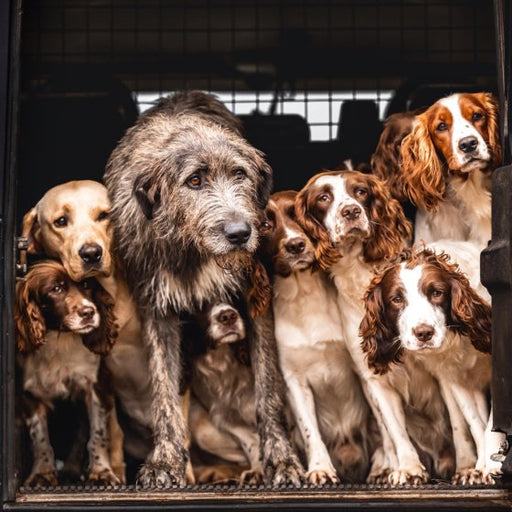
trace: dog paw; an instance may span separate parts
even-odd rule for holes
[[[275,487],[277,486],[290,485],[299,488],[305,480],[304,472],[299,462],[294,460],[289,460],[276,463],[275,465],[267,466],[265,473],[266,480],[270,485]]]
[[[390,472],[388,476],[388,483],[393,486],[413,485],[417,485],[426,484],[429,480],[429,474],[423,467],[419,466],[419,467],[412,469],[395,470]]]
[[[306,477],[307,482],[311,484],[320,486],[322,485],[339,483],[339,480],[336,474],[336,472],[329,469],[323,470],[316,469],[307,472]]]
[[[110,468],[101,468],[103,469],[91,470],[89,473],[87,481],[87,485],[102,486],[117,486],[121,485],[121,481],[114,473]]]
[[[58,485],[57,474],[55,470],[49,470],[51,471],[33,473],[25,480],[24,485],[25,487],[36,488],[54,487]]]
[[[137,475],[136,484],[136,489],[166,489],[177,485],[182,486],[186,484],[186,481],[184,468],[177,469],[168,464],[160,463],[148,462],[141,467]]]
[[[240,485],[257,485],[262,484],[264,480],[263,473],[262,469],[250,469],[242,472],[240,476]]]
[[[468,486],[484,484],[489,485],[495,485],[495,480],[492,476],[498,477],[501,475],[501,471],[495,469],[485,468],[481,470],[473,468],[468,468],[456,472],[452,479],[452,483],[456,485]]]

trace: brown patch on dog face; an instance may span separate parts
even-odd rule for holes
[[[110,204],[105,186],[94,181],[84,180],[65,183],[49,190],[29,214],[25,216],[23,226],[23,235],[28,237],[30,242],[29,252],[43,252],[49,256],[59,258],[73,280],[79,281],[88,277],[99,275],[109,276],[112,271],[111,244],[111,231],[109,223]]]
[[[295,212],[295,200],[298,194],[294,191],[284,191],[273,194],[270,198],[266,211],[266,219],[260,228],[262,253],[265,259],[270,261],[274,272],[278,275],[286,277],[293,272],[307,269],[311,267],[315,260],[315,251],[312,243],[296,219]]]

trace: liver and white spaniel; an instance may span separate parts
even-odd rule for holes
[[[276,337],[280,364],[286,383],[288,397],[300,436],[298,442],[305,451],[308,469],[307,478],[310,483],[321,484],[338,481],[338,476],[347,481],[364,481],[369,467],[369,410],[344,340],[336,300],[336,291],[326,272],[317,268],[314,246],[295,218],[294,204],[297,193],[293,191],[273,193],[266,210],[266,219],[262,227],[262,250],[273,277],[274,291],[273,304]]]
[[[437,463],[436,471],[443,475],[449,472],[451,463],[446,435],[445,410],[434,379],[427,372],[416,366],[404,365],[399,373],[388,376],[375,375],[367,366],[359,335],[359,326],[364,314],[363,296],[373,276],[372,267],[381,265],[403,249],[412,232],[400,206],[378,178],[353,171],[322,172],[311,178],[297,197],[296,210],[298,220],[316,243],[316,256],[321,266],[330,272],[338,292],[338,306],[346,343],[383,436],[384,453],[374,459],[369,481],[387,480],[393,485],[426,482],[429,476],[408,433]],[[414,413],[421,409],[421,415]]]
[[[443,98],[415,118],[411,132],[401,142],[401,168],[404,178],[407,195],[417,206],[415,239],[429,243],[438,239],[472,240],[484,247],[491,237],[491,172],[500,165],[501,157],[498,123],[498,108],[495,98],[489,93],[460,93]],[[403,191],[397,191],[398,197]]]
[[[456,454],[456,472],[452,481],[463,484],[494,483],[490,474],[499,473],[500,464],[492,461],[490,456],[499,450],[500,435],[490,432],[489,414],[485,393],[489,389],[491,373],[491,307],[472,287],[468,279],[446,253],[437,254],[431,249],[422,248],[419,252],[409,251],[403,254],[403,261],[393,264],[374,278],[365,297],[366,314],[360,326],[369,365],[376,373],[392,375],[396,367],[390,363],[413,359],[435,377],[438,382],[450,415]],[[479,248],[462,241],[458,249],[451,244],[456,253],[472,254],[478,262]],[[472,439],[467,435],[468,426]]]

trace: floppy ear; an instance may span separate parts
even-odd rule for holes
[[[272,298],[272,287],[265,268],[261,262],[257,260],[253,260],[251,267],[249,271],[250,289],[248,293],[248,310],[252,318],[255,318],[261,315],[270,305]]]
[[[389,371],[391,363],[400,363],[400,357],[403,352],[400,341],[397,337],[396,328],[388,324],[385,308],[382,298],[381,278],[375,278],[364,296],[365,314],[360,325],[359,333],[362,338],[361,348],[366,355],[368,366],[373,372],[380,375],[384,375]]]
[[[160,184],[155,171],[155,173],[139,175],[136,179],[133,188],[133,192],[137,200],[142,211],[148,220],[152,220],[154,216],[154,210],[158,207],[161,198],[160,193]]]
[[[485,353],[491,353],[492,347],[491,339],[492,331],[492,324],[491,320],[492,312],[491,306],[487,303],[474,291],[466,277],[458,272],[453,272],[451,279],[451,314],[453,322],[456,324],[456,328],[460,333],[469,337],[474,347],[478,350]]]
[[[405,178],[406,190],[412,202],[426,210],[434,210],[442,199],[445,191],[445,183],[442,164],[437,154],[435,147],[428,131],[426,114],[415,117],[412,132],[403,139],[400,150],[402,170]]]
[[[37,302],[30,297],[30,288],[29,281],[17,282],[16,295],[16,299],[14,316],[15,324],[15,331],[17,347],[20,352],[30,352],[45,343],[46,327],[45,322],[41,311]]]
[[[118,336],[118,327],[114,313],[114,301],[110,294],[101,287],[100,283],[96,283],[93,295],[93,300],[97,308],[100,315],[100,324],[98,328],[86,334],[82,335],[83,344],[91,351],[104,357],[109,354]]]
[[[368,262],[391,258],[402,250],[404,246],[412,237],[412,229],[409,220],[406,218],[402,207],[398,201],[392,197],[384,182],[373,176],[368,176],[368,181],[371,191],[372,202],[370,203],[369,214],[370,220],[373,231],[373,235],[365,243],[364,250],[365,258]]]
[[[494,169],[502,165],[502,150],[500,140],[499,113],[498,100],[490,93],[477,93],[484,105],[488,118],[487,126],[488,134],[488,143],[493,156],[492,167]]]
[[[309,197],[309,190],[306,186],[298,194],[295,201],[295,210],[296,220],[306,233],[313,241],[315,245],[315,256],[318,264],[322,269],[327,269],[337,262],[340,258],[340,254],[332,245],[327,231],[323,225],[313,216],[308,207]]]
[[[35,254],[44,253],[44,250],[40,241],[41,235],[40,226],[37,219],[37,211],[35,206],[25,214],[23,218],[22,225],[22,231],[21,236],[28,238],[28,247],[27,252],[30,254]]]
[[[273,186],[273,173],[272,169],[269,164],[265,161],[263,153],[257,151],[258,155],[256,161],[258,172],[259,172],[260,180],[258,184],[257,199],[258,204],[260,208],[264,209],[268,202]]]

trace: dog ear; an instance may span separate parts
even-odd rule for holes
[[[370,222],[375,234],[365,243],[364,250],[365,257],[368,262],[384,259],[388,259],[403,250],[404,242],[409,240],[412,236],[412,230],[411,225],[406,217],[400,204],[396,199],[392,198],[390,192],[383,182],[374,176],[367,176],[368,185],[371,190],[372,201],[370,205],[369,212]]]
[[[253,161],[259,175],[257,190],[257,202],[259,207],[263,209],[266,207],[273,187],[273,171],[269,164],[265,161],[265,156],[261,151],[254,149],[254,155],[249,155],[249,158]]]
[[[325,228],[314,216],[311,212],[309,206],[309,187],[305,186],[298,194],[295,201],[295,213],[297,221],[315,244],[315,255],[318,265],[325,270],[335,264],[339,260],[340,255],[336,249],[331,244],[328,232]]]
[[[478,93],[477,95],[484,106],[487,116],[488,143],[493,159],[492,163],[493,169],[502,165],[502,152],[500,140],[499,113],[499,108],[497,99],[490,93]]]
[[[15,335],[18,350],[23,353],[32,351],[45,343],[46,327],[44,318],[37,302],[31,297],[29,280],[17,283],[16,292],[16,299],[14,316],[15,326]]]
[[[152,220],[154,216],[154,213],[160,202],[160,186],[157,177],[153,175],[139,175],[135,181],[133,191],[142,211],[148,220]]]
[[[21,236],[28,239],[28,247],[27,252],[30,254],[36,254],[45,253],[41,243],[41,232],[39,223],[37,217],[37,207],[33,207],[24,215],[22,223],[22,231]]]
[[[85,346],[94,353],[104,356],[109,354],[118,336],[118,327],[114,313],[114,308],[115,302],[109,293],[98,283],[94,281],[93,301],[98,309],[100,316],[100,324],[98,328],[86,334],[82,334],[82,340]]]
[[[445,183],[442,166],[435,147],[428,130],[426,116],[423,114],[416,117],[413,123],[412,132],[403,139],[400,150],[402,171],[404,175],[408,195],[414,204],[427,210],[434,210],[443,197],[445,190]]]
[[[491,322],[492,311],[491,306],[487,303],[474,291],[466,277],[459,272],[451,272],[451,314],[453,322],[460,333],[469,337],[474,347],[478,350],[485,353],[491,353],[492,349],[491,337],[492,335],[492,320]]]
[[[266,270],[263,264],[259,261],[254,259],[251,267],[249,271],[249,275],[250,289],[247,296],[248,298],[248,310],[252,318],[255,318],[259,316],[268,308],[271,303],[272,297],[272,287]]]
[[[389,371],[391,363],[399,363],[403,349],[400,344],[394,329],[388,322],[382,295],[382,291],[381,284],[382,276],[374,278],[364,297],[365,314],[360,325],[359,333],[362,338],[361,346],[363,351],[366,355],[368,366],[374,373],[382,375]]]

